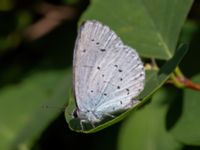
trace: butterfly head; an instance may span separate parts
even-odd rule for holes
[[[101,121],[101,116],[94,113],[96,112],[89,110],[83,110],[77,109],[76,111],[75,109],[74,116],[75,117],[76,117],[80,119],[81,121],[91,123],[97,123]]]

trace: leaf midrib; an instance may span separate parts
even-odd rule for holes
[[[158,28],[152,18],[149,11],[148,10],[143,0],[141,2],[143,5],[144,11],[145,11],[147,16],[149,16],[150,23],[153,25],[151,26],[155,28],[154,29],[156,32],[156,34],[162,45],[163,46],[167,56],[168,56],[168,59],[172,57],[173,56],[169,49],[169,48],[166,43],[162,36],[159,31]]]

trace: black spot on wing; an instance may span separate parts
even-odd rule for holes
[[[117,71],[122,72],[122,70],[120,69]]]
[[[100,49],[101,52],[105,52],[107,50],[105,49]]]
[[[117,68],[118,68],[118,65],[113,65]]]
[[[127,95],[131,94],[130,93],[130,91],[127,87],[126,92],[127,90]]]

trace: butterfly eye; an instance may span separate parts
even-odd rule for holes
[[[72,114],[74,118],[78,118],[77,109],[75,109]]]

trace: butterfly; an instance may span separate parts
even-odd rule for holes
[[[101,122],[104,118],[109,117],[116,117],[112,114],[125,111],[135,106],[141,102],[136,98],[144,88],[145,74],[144,67],[142,62],[137,52],[132,48],[124,44],[121,39],[117,36],[115,32],[111,30],[108,26],[104,25],[98,21],[94,20],[88,20],[82,24],[79,30],[75,45],[74,51],[73,66],[73,85],[75,98],[77,107],[74,113],[74,117],[79,118],[83,129],[83,122],[90,123],[94,126],[97,123]]]

